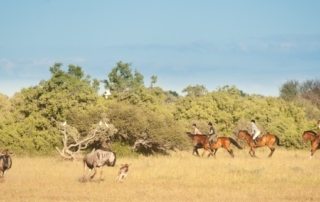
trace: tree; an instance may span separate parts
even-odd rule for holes
[[[100,145],[106,145],[104,149],[110,149],[108,145],[112,136],[118,131],[112,124],[108,123],[104,120],[100,120],[100,122],[91,126],[90,130],[86,136],[81,136],[76,128],[69,125],[66,122],[62,123],[56,122],[59,129],[62,134],[63,134],[62,139],[63,146],[60,150],[57,146],[56,149],[62,158],[63,157],[64,159],[73,160],[80,158],[82,158],[81,152],[88,148],[89,144],[92,144],[97,139],[100,143],[103,139],[103,144]]]
[[[151,78],[151,82],[150,87],[153,88],[157,81],[157,76],[156,75],[152,75]]]
[[[304,82],[303,82],[300,87],[300,93],[303,98],[310,101],[311,103],[315,105],[320,109],[320,80],[308,80]]]
[[[129,91],[138,87],[144,86],[143,81],[143,75],[141,74],[136,70],[133,75],[131,68],[130,69],[131,64],[120,61],[116,65],[111,71],[108,75],[108,80],[104,80],[105,86],[105,88],[110,89],[111,92],[120,92]]]
[[[185,89],[184,88],[182,92],[187,94],[186,95],[186,96],[195,97],[197,97],[205,95],[209,92],[207,90],[203,85],[196,85],[192,86],[191,85],[187,86]]]
[[[281,86],[280,91],[280,97],[288,101],[292,100],[297,97],[297,96],[299,92],[299,82],[295,80],[290,80],[292,81],[288,81]]]
[[[182,149],[186,144],[187,138],[184,134],[184,127],[182,123],[175,120],[170,109],[166,106],[153,105],[153,107],[157,107],[157,110],[150,110],[149,107],[141,107],[131,104],[119,103],[119,102],[109,106],[108,117],[118,130],[116,136],[121,142],[126,143],[132,146],[139,152],[146,154],[150,154],[159,152],[164,153],[169,150],[177,148]]]

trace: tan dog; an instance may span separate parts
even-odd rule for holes
[[[117,182],[123,182],[123,180],[127,177],[129,168],[129,164],[121,164],[118,174],[117,178],[116,179]]]

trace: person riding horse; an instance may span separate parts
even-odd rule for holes
[[[194,130],[193,135],[202,135],[202,133],[197,127],[195,123],[192,125],[192,126]]]
[[[212,122],[210,122],[208,123],[209,127],[209,140],[210,144],[212,144],[216,142],[217,140],[217,136],[215,132],[215,130],[213,126]]]
[[[261,132],[258,128],[255,123],[255,120],[251,120],[251,128],[252,140],[253,138],[255,145],[257,142],[257,138],[261,133]]]

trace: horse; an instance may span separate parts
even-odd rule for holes
[[[302,137],[305,143],[306,142],[309,140],[310,140],[311,144],[311,153],[310,158],[312,158],[314,153],[315,153],[316,150],[320,148],[320,134],[315,134],[317,133],[311,130],[307,131],[304,131],[302,135]]]
[[[212,154],[210,147],[209,139],[208,139],[207,135],[197,134],[195,135],[189,132],[185,133],[192,139],[193,147],[193,153],[191,154],[199,156],[198,149],[203,148],[204,150],[204,152],[202,154],[203,157],[205,151],[209,151],[211,153],[208,155]]]
[[[231,156],[233,158],[234,158],[234,154],[232,149],[230,147],[231,144],[235,145],[238,149],[243,149],[238,143],[237,141],[230,137],[218,137],[216,141],[214,143],[210,144],[210,148],[213,153],[214,158],[217,151],[219,148],[223,148],[226,149]],[[211,154],[210,152],[209,156]]]
[[[226,149],[231,156],[232,157],[234,157],[233,151],[230,147],[231,144],[235,145],[237,148],[242,149],[242,148],[235,140],[230,137],[218,137],[216,142],[215,140],[215,142],[211,144],[207,135],[202,135],[196,134],[198,135],[193,135],[192,133],[188,132],[188,136],[192,139],[194,148],[193,149],[193,156],[195,153],[198,157],[199,156],[198,149],[203,148],[204,150],[204,152],[202,154],[203,157],[205,151],[208,151],[209,153],[208,157],[212,155],[214,158],[217,151],[219,148],[223,148]]]
[[[247,142],[247,143],[250,148],[249,153],[251,157],[256,157],[255,152],[255,148],[267,146],[271,151],[268,157],[272,157],[273,154],[275,150],[274,146],[275,142],[278,146],[283,146],[280,142],[279,138],[276,135],[268,133],[259,138],[258,137],[257,143],[254,142],[252,138],[252,137],[247,130],[240,130],[237,135],[238,138],[243,140]]]

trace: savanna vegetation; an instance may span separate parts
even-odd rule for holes
[[[94,138],[85,146],[92,147],[99,147],[105,143],[121,155],[132,155],[136,152],[145,154],[166,153],[170,150],[182,150],[190,148],[189,141],[184,132],[191,130],[190,125],[195,122],[203,132],[207,131],[207,121],[213,122],[219,135],[232,136],[238,129],[248,129],[250,119],[255,119],[263,132],[271,132],[280,137],[281,141],[287,148],[298,149],[304,147],[301,141],[301,135],[304,130],[315,129],[317,120],[320,116],[320,80],[309,80],[302,83],[295,81],[289,81],[280,86],[280,97],[272,97],[257,95],[250,95],[242,91],[235,86],[224,86],[212,91],[207,90],[203,85],[187,86],[181,95],[174,91],[167,91],[157,86],[157,75],[152,75],[150,84],[145,84],[143,75],[138,71],[132,69],[131,64],[118,62],[102,81],[92,78],[84,72],[80,66],[70,65],[66,68],[61,64],[57,63],[50,67],[51,77],[35,86],[25,88],[11,97],[0,94],[0,148],[8,148],[17,154],[46,155],[56,152],[56,148],[62,148],[62,136],[61,123],[65,123],[71,129],[69,133],[74,136],[66,141],[71,144],[78,139],[82,139],[90,135],[95,127],[102,123],[108,124],[115,128],[112,133],[108,130],[101,130],[98,138]],[[99,95],[99,88],[106,88],[111,94]]]
[[[98,176],[89,183],[82,183],[80,180],[83,174],[81,162],[77,161],[73,162],[63,161],[59,158],[47,157],[15,157],[13,166],[4,179],[0,179],[1,201],[116,201],[148,202],[153,201],[215,201],[219,202],[224,201],[234,202],[243,201],[249,202],[264,201],[290,202],[295,201],[303,202],[310,201],[320,201],[319,185],[320,177],[317,173],[320,163],[319,159],[308,160],[309,151],[302,150],[289,151],[285,149],[278,149],[272,159],[265,159],[269,151],[265,148],[257,150],[257,155],[262,158],[250,158],[246,150],[236,150],[236,158],[232,159],[226,151],[218,151],[216,159],[208,158],[198,158],[193,156],[188,152],[174,152],[169,156],[157,156],[146,157],[142,156],[134,157],[123,157],[119,158],[115,167],[104,167],[104,181],[98,181]],[[119,166],[123,163],[130,163],[128,176],[122,184],[115,181]]]

